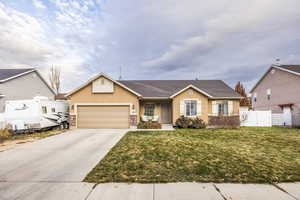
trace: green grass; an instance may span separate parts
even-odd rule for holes
[[[156,182],[228,182],[251,183],[280,182],[300,181],[300,129],[282,128],[274,127],[272,128],[252,128],[230,129],[212,130],[204,129],[200,130],[190,129],[184,129],[171,131],[128,132],[120,141],[92,171],[87,176],[84,181],[100,183],[107,182],[139,182],[143,183]]]

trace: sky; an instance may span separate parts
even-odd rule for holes
[[[18,68],[37,67],[47,80],[50,66],[58,66],[61,70],[62,87],[60,92],[68,92],[102,71],[117,80],[121,73],[122,79],[136,80],[141,79],[222,79],[232,87],[240,80],[249,90],[268,68],[279,58],[281,64],[300,64],[300,0],[212,0],[208,1],[200,0],[128,0],[124,1],[116,0],[0,0],[0,68]]]

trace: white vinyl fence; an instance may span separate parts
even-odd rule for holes
[[[272,125],[272,112],[270,111],[241,111],[240,114],[240,118],[241,126],[250,126],[267,127],[271,127]]]
[[[283,113],[273,113],[272,116],[272,125],[279,126],[285,125],[284,124],[284,118]]]

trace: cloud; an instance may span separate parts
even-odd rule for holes
[[[299,32],[300,14],[299,10],[300,0],[256,0],[250,1],[216,0],[207,1],[197,0],[174,1],[170,0],[159,1],[147,0],[140,1],[130,0],[122,2],[115,0],[106,1],[98,0],[33,0],[30,8],[24,1],[11,0],[0,4],[0,65],[13,67],[26,65],[39,67],[44,73],[51,64],[61,66],[63,77],[63,87],[66,92],[88,79],[93,73],[106,72],[116,79],[119,75],[119,70],[122,66],[122,76],[126,79],[193,79],[197,77],[203,79],[223,79],[232,86],[238,81],[246,82],[248,89],[278,57],[285,63],[300,63],[300,36]],[[43,8],[36,2],[41,2],[47,9],[32,9],[32,6]]]
[[[296,8],[297,7],[288,7],[284,11],[280,8],[288,3],[300,4],[292,0],[288,2],[282,1],[261,0],[259,1],[251,1],[251,4],[243,2],[237,2],[227,7],[221,12],[208,18],[204,21],[202,26],[206,30],[204,34],[191,37],[181,42],[177,42],[176,44],[170,44],[167,50],[157,57],[144,62],[143,67],[164,68],[170,70],[175,70],[188,64],[192,66],[196,64],[200,57],[202,58],[213,51],[223,47],[226,45],[235,45],[236,41],[232,41],[232,36],[238,38],[241,34],[252,37],[254,42],[259,42],[260,38],[257,38],[255,34],[264,31],[264,34],[269,35],[289,26],[295,22],[295,16],[299,21],[300,17]],[[278,20],[278,12],[283,19]],[[201,26],[201,21],[199,21],[199,26]],[[202,64],[202,60],[197,64]],[[197,18],[197,14],[193,17]]]
[[[175,44],[171,45],[170,49],[166,52],[160,57],[155,59],[144,62],[142,65],[146,67],[161,67],[166,68],[170,70],[175,70],[182,67],[186,65],[186,61],[188,60],[192,61],[196,53],[199,56],[204,56],[219,45],[221,42],[220,36],[212,34],[206,34],[208,35],[200,36],[196,36],[188,39],[177,44]]]
[[[2,65],[21,64],[25,64],[33,60],[41,61],[46,59],[46,57],[52,54],[53,48],[48,44],[44,42],[44,38],[45,33],[41,23],[35,18],[25,14],[9,8],[0,3],[0,39],[1,63]]]
[[[40,9],[44,9],[47,7],[41,2],[43,1],[37,0],[33,0],[33,4],[36,8]]]
[[[56,23],[50,24],[45,20],[30,15],[12,8],[0,2],[0,68],[17,67],[37,67],[46,78],[50,66],[54,65],[61,67],[62,75],[62,80],[64,84],[63,90],[69,90],[74,87],[73,82],[80,82],[82,77],[88,77],[90,71],[87,63],[90,57],[88,47],[84,41],[88,41],[86,30],[79,33],[86,33],[86,35],[82,34],[78,38],[77,36],[78,32],[74,26],[72,30],[66,29],[57,29],[58,26],[63,27],[64,22],[60,21]],[[77,28],[85,28],[84,24]],[[78,19],[79,16],[72,16]]]

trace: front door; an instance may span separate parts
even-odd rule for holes
[[[170,124],[171,122],[171,104],[169,103],[162,103],[161,106],[161,123],[166,124]]]
[[[283,115],[284,125],[287,126],[291,126],[292,124],[292,123],[291,108],[289,107],[284,107],[283,110]]]

